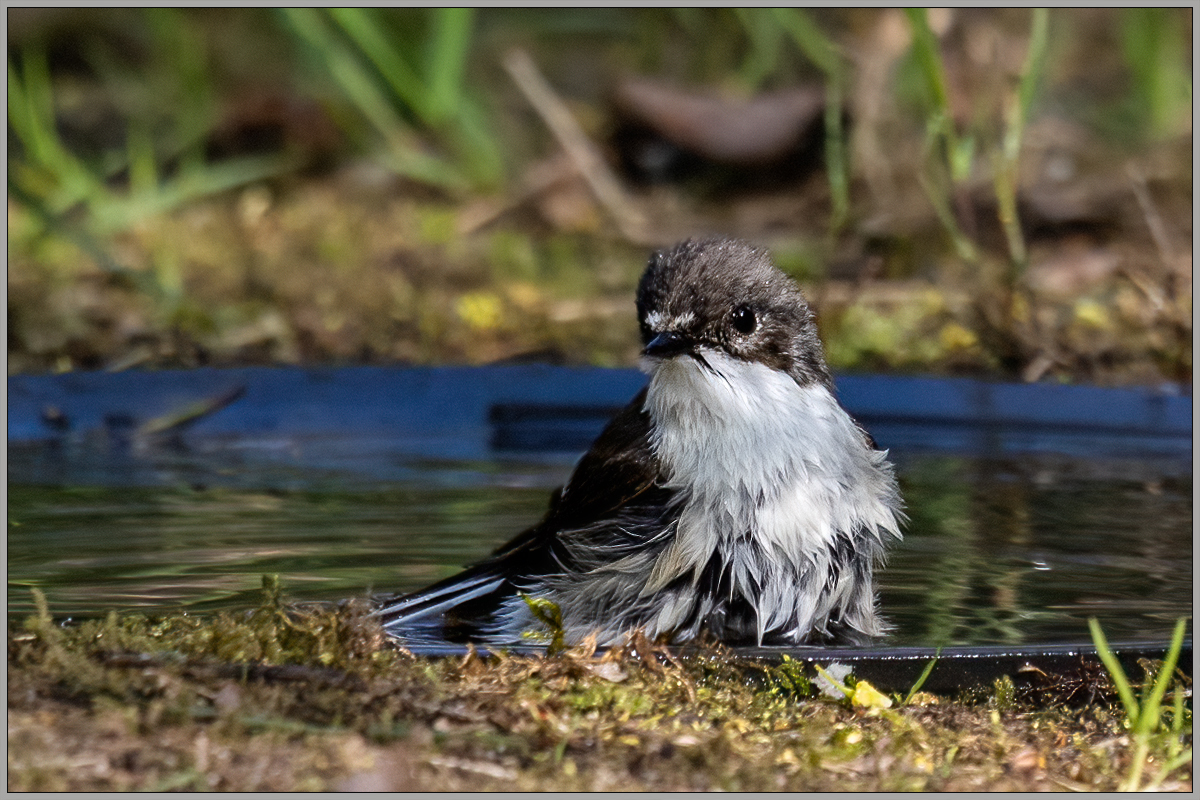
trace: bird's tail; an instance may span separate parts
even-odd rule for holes
[[[535,526],[484,559],[459,573],[414,593],[385,599],[375,612],[387,633],[403,642],[418,640],[425,642],[463,642],[487,637],[495,626],[496,615],[505,601],[528,589],[528,575],[545,573],[551,558],[549,550],[543,546]]]
[[[453,628],[464,626],[495,607],[509,579],[489,564],[481,564],[414,593],[385,600],[375,611],[386,632],[394,637],[405,639],[417,635],[427,636],[440,630],[443,638],[447,638]]]

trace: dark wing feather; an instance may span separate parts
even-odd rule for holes
[[[437,624],[444,639],[469,638],[504,599],[522,590],[532,578],[560,571],[571,559],[558,534],[587,527],[611,517],[639,501],[662,502],[654,488],[659,468],[650,443],[650,418],[644,407],[646,392],[644,388],[605,428],[579,462],[565,486],[553,493],[549,510],[543,520],[494,551],[490,556],[457,574],[417,592],[385,601],[378,612],[383,625],[398,636],[414,626]]]
[[[577,465],[567,484],[556,496],[545,523],[557,531],[584,527],[608,517],[654,486],[659,473],[659,466],[650,442],[651,419],[644,408],[647,389],[643,389],[606,427]]]

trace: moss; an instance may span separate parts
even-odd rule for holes
[[[37,614],[9,628],[10,790],[178,789],[285,790],[373,787],[378,789],[671,790],[1009,790],[1114,787],[1128,769],[1120,715],[1111,712],[1112,691],[1097,684],[1090,704],[1078,710],[1053,697],[1007,692],[1002,702],[991,691],[959,702],[923,694],[890,708],[864,707],[812,692],[812,676],[801,663],[755,664],[713,646],[676,655],[639,637],[601,654],[585,644],[552,657],[505,655],[423,659],[391,646],[363,603],[295,606],[285,603],[277,580],[267,578],[261,604],[247,613],[209,617],[117,615],[64,627],[55,623],[41,598]],[[1186,765],[1163,778],[1163,788],[1191,786]],[[45,752],[74,754],[47,761]]]

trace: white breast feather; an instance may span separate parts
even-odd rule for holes
[[[837,536],[864,530],[877,537],[884,530],[898,537],[898,497],[885,454],[868,448],[863,436],[827,388],[818,384],[800,387],[789,375],[758,363],[745,362],[716,351],[703,352],[710,371],[689,356],[655,363],[645,406],[654,421],[652,443],[674,487],[684,490],[689,498],[682,513],[675,542],[660,555],[642,594],[654,592],[690,570],[694,582],[716,549],[736,553],[736,539],[750,533],[772,558],[782,558],[799,567],[827,549]],[[733,559],[734,587],[762,577],[755,565]],[[780,616],[789,606],[764,602],[769,617]],[[781,622],[759,615],[760,627]],[[768,595],[785,589],[781,586],[766,586]],[[803,608],[792,611],[805,617]]]

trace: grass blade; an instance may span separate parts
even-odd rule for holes
[[[431,117],[430,102],[426,88],[415,71],[401,56],[399,42],[390,41],[381,33],[382,27],[373,9],[355,8],[335,8],[328,11],[331,16],[386,80],[398,99],[421,119],[428,122]]]
[[[937,39],[929,25],[925,9],[921,8],[906,8],[905,12],[909,20],[913,35],[913,51],[925,80],[926,87],[935,108],[943,114],[949,115],[949,103],[944,68],[941,58]]]
[[[318,12],[310,8],[281,9],[282,15],[292,29],[320,58],[331,76],[358,110],[391,145],[398,146],[401,131],[405,128],[404,122],[355,56],[331,34]]]
[[[1006,157],[1015,160],[1020,150],[1023,134],[1037,89],[1045,73],[1045,67],[1048,45],[1049,11],[1045,8],[1033,8],[1030,37],[1025,61],[1023,65],[1013,117],[1010,121],[1006,133],[1004,149]]]
[[[249,156],[206,166],[202,171],[190,171],[152,189],[131,192],[129,196],[121,199],[113,199],[94,209],[93,229],[98,235],[120,230],[141,219],[176,208],[190,201],[278,175],[296,167],[293,160],[286,156]]]
[[[737,8],[735,13],[749,41],[748,51],[739,70],[741,79],[747,86],[758,89],[772,72],[779,68],[782,50],[782,36],[783,30],[772,13],[761,8]]]
[[[1188,56],[1187,32],[1191,22],[1181,15],[1181,9],[1169,8],[1136,7],[1123,10],[1120,28],[1124,54],[1133,76],[1133,99],[1142,127],[1156,137],[1190,132],[1191,86],[1191,69]]]
[[[1167,688],[1174,678],[1175,667],[1177,663],[1186,629],[1186,618],[1181,618],[1176,624],[1169,650],[1162,664],[1150,693],[1143,703],[1136,727],[1142,734],[1147,735],[1153,732],[1159,725],[1161,702]]]
[[[904,705],[907,705],[922,687],[932,672],[940,656],[941,647],[939,647],[935,653],[935,657],[929,660],[921,674],[911,688],[904,700]]]
[[[1013,277],[1013,282],[1026,267],[1027,251],[1018,215],[1017,200],[1019,173],[1019,156],[1025,131],[1036,90],[1044,74],[1048,37],[1049,11],[1044,8],[1034,8],[1032,16],[1031,33],[1017,93],[1010,106],[1002,147],[995,168],[994,183],[1000,220],[1005,233],[1012,265],[1016,273]]]
[[[825,154],[826,168],[831,194],[831,232],[837,232],[849,215],[849,194],[850,172],[843,120],[843,101],[846,78],[846,68],[836,46],[801,8],[773,9],[775,20],[790,36],[806,57],[819,67],[826,76],[825,139]]]
[[[432,10],[432,32],[426,75],[429,94],[429,109],[430,121],[435,125],[451,117],[462,100],[463,80],[472,34],[474,11],[469,8],[442,8]]]
[[[50,214],[59,214],[83,201],[96,201],[108,196],[104,186],[62,143],[56,127],[53,92],[45,53],[39,50],[30,50],[23,55],[21,75],[10,61],[8,65],[9,119],[14,132],[26,150],[24,163],[18,162],[10,174],[10,185],[14,182],[12,173],[16,173],[16,183],[21,184],[28,194],[37,196]]]
[[[829,81],[827,85],[825,119],[826,136],[825,141],[825,158],[828,180],[830,185],[832,206],[831,231],[838,231],[849,216],[849,167],[843,119],[843,96],[841,86],[836,81]]]
[[[1124,671],[1110,648],[1097,620],[1093,617],[1088,620],[1089,629],[1100,659],[1108,671],[1115,685],[1130,722],[1131,728],[1136,727],[1139,716],[1139,708]]]
[[[830,40],[803,9],[794,8],[774,9],[775,18],[804,54],[811,61],[827,75],[835,78],[840,81],[844,78],[845,71],[842,59],[835,44]]]

